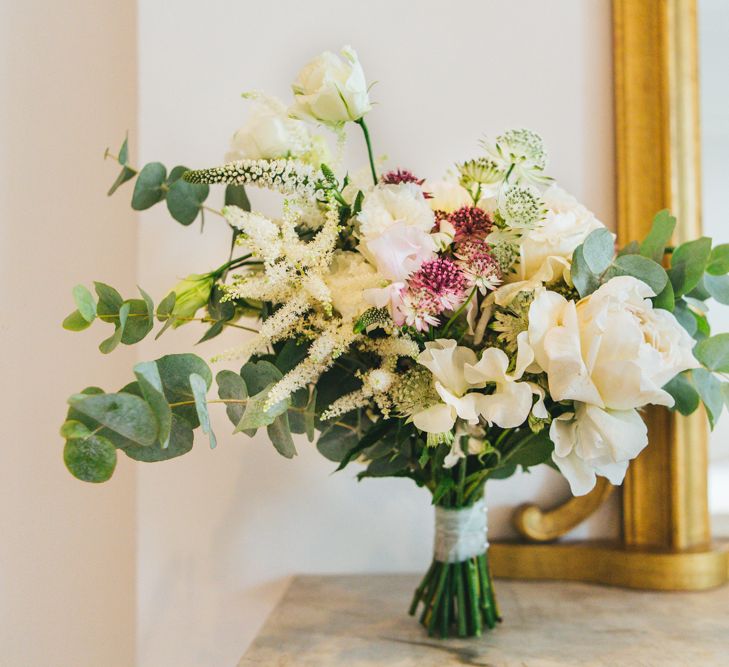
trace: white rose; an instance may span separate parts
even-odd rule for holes
[[[342,58],[328,51],[323,53],[312,60],[301,70],[292,86],[295,98],[294,104],[291,110],[292,115],[335,125],[348,121],[356,121],[362,118],[371,108],[365,76],[356,53],[350,46],[342,48]]]
[[[543,272],[545,265],[553,258],[559,258],[563,267],[568,268],[574,251],[586,238],[591,232],[604,226],[592,213],[572,196],[553,184],[542,196],[547,206],[547,213],[539,225],[525,236],[521,244],[521,257],[514,280],[528,280]]]
[[[403,281],[409,276],[420,268],[423,263],[435,257],[435,244],[431,236],[417,226],[406,224],[403,220],[395,223],[378,237],[366,243],[367,255],[371,256],[380,274],[388,280],[399,282]]]
[[[598,474],[606,476],[614,483],[621,482],[628,462],[646,445],[645,427],[635,409],[650,404],[673,406],[673,399],[662,387],[681,371],[698,366],[692,352],[693,341],[671,313],[653,307],[649,297],[655,295],[648,285],[630,276],[620,276],[610,280],[589,296],[575,303],[548,289],[538,292],[530,308],[528,331],[519,337],[535,357],[530,371],[544,371],[547,375],[550,396],[556,401],[571,400],[575,402],[575,414],[553,423],[550,433],[556,445],[554,460],[571,484],[575,493],[586,493],[584,483]]]
[[[413,183],[401,183],[399,184],[381,184],[371,189],[365,196],[362,208],[357,217],[359,225],[359,235],[365,242],[373,240],[381,235],[388,229],[397,222],[403,222],[407,225],[416,227],[428,234],[433,228],[435,219],[421,188]]]
[[[247,95],[253,100],[253,106],[245,124],[233,135],[229,152],[225,158],[230,161],[245,159],[273,159],[293,157],[300,157],[311,150],[313,141],[304,122],[289,117],[285,106],[277,99],[256,93]]]
[[[374,267],[367,262],[359,253],[348,251],[336,251],[330,266],[330,271],[325,278],[325,282],[331,293],[331,302],[333,307],[345,319],[353,319],[361,314],[370,307],[364,297],[363,292],[381,284],[382,279],[377,273]]]
[[[551,457],[569,483],[573,494],[577,496],[586,494],[594,487],[597,475],[605,477],[614,485],[622,483],[630,461],[638,455],[647,444],[647,428],[637,410],[605,410],[593,405],[577,403],[575,412],[562,415],[553,421],[550,428],[550,437],[556,446]]]

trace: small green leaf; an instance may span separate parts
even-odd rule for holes
[[[202,205],[209,193],[209,186],[204,184],[192,184],[185,181],[178,177],[178,179],[172,182],[169,186],[166,198],[167,208],[173,218],[182,225],[189,225],[195,220],[201,209]],[[181,169],[187,171],[183,166],[175,169]]]
[[[652,288],[656,295],[660,295],[665,288],[668,281],[666,271],[658,264],[652,260],[640,255],[624,255],[617,258],[612,266],[607,272],[605,278],[609,279],[616,276],[625,275],[634,277],[644,282]]]
[[[149,208],[160,201],[166,196],[163,187],[166,177],[166,168],[160,162],[154,162],[145,165],[139,173],[136,181],[131,203],[133,210],[144,210]]]
[[[90,322],[84,318],[78,310],[75,310],[63,320],[62,327],[67,330],[76,332],[84,330],[91,326]]]
[[[97,434],[80,439],[68,439],[64,447],[63,457],[65,465],[74,477],[83,481],[94,483],[106,482],[113,474],[117,462],[116,448],[109,440]]]
[[[92,295],[84,285],[78,284],[73,289],[73,298],[78,310],[85,320],[92,323],[96,316],[96,303]]]
[[[682,299],[675,303],[675,307],[673,313],[677,320],[686,331],[693,337],[696,333],[698,327],[696,318],[685,301]]]
[[[700,401],[699,395],[692,381],[690,372],[683,372],[676,376],[663,387],[675,400],[674,409],[684,416],[691,414],[697,409]]]
[[[546,432],[542,431],[539,435],[528,440],[528,442],[517,449],[510,459],[510,463],[521,466],[524,469],[546,462],[551,456],[554,449],[554,445]]]
[[[724,399],[721,384],[717,378],[708,370],[702,368],[692,369],[692,375],[694,383],[705,407],[708,415],[711,428],[713,429],[717,422],[720,416],[724,406]]]
[[[225,197],[224,202],[226,206],[233,205],[238,207],[245,211],[251,211],[251,207],[244,185],[229,184],[225,190]]]
[[[654,307],[673,312],[676,304],[675,295],[672,284],[669,279],[662,291],[653,299]]]
[[[123,166],[127,165],[129,152],[128,147],[128,134],[127,134],[119,150],[118,155],[118,163]]]
[[[94,285],[99,301],[97,307],[97,315],[102,319],[106,316],[115,316],[118,312],[123,302],[123,299],[117,290],[106,284],[96,281]]]
[[[591,273],[598,276],[605,272],[610,265],[615,254],[613,234],[605,228],[599,228],[590,233],[585,240],[582,246],[582,255]]]
[[[265,361],[250,362],[246,363],[241,369],[240,373],[251,396],[258,394],[265,388],[279,381],[283,376],[280,370],[272,363],[264,360]]]
[[[721,244],[714,247],[711,251],[706,269],[706,272],[715,276],[723,275],[729,272],[729,244]]]
[[[729,333],[722,333],[705,339],[698,343],[694,349],[694,355],[706,368],[712,371],[727,373],[729,372]]]
[[[134,372],[142,394],[154,413],[158,426],[158,434],[157,438],[162,448],[168,448],[172,424],[172,412],[165,396],[162,382],[156,362],[142,362],[134,365]]]
[[[571,276],[574,285],[581,297],[585,297],[595,291],[600,285],[599,277],[591,271],[583,255],[583,246],[579,245],[575,250],[572,257]]]
[[[138,173],[133,169],[127,166],[123,166],[120,172],[112,185],[108,191],[107,196],[113,195],[119,187],[133,178]]]
[[[640,246],[640,254],[660,264],[662,263],[666,246],[669,244],[676,225],[676,219],[670,213],[667,208],[658,212],[654,218],[650,232]]]
[[[718,302],[724,305],[729,305],[729,275],[711,275],[707,273],[704,277],[703,283],[708,293],[712,297]]]
[[[704,274],[711,250],[711,239],[703,237],[696,240],[683,243],[674,250],[671,260],[671,267],[669,274],[676,295],[681,296],[688,293],[696,287]]]
[[[289,401],[283,401],[271,407],[267,407],[268,397],[270,390],[275,384],[272,383],[256,394],[249,397],[242,419],[237,425],[234,432],[246,431],[250,429],[255,429],[272,424],[278,416],[284,413],[288,409]]]
[[[316,444],[317,449],[325,458],[338,463],[342,461],[350,450],[356,445],[362,434],[361,427],[360,410],[342,416],[334,423],[325,428],[321,433]]]
[[[348,450],[338,466],[337,471],[341,470],[347,466],[350,461],[363,451],[373,445],[379,440],[384,437],[386,433],[395,429],[398,422],[394,419],[383,419],[372,426],[364,434],[353,447]]]
[[[216,447],[217,441],[211,426],[206,397],[208,386],[204,378],[196,374],[191,374],[189,380],[193,393],[198,416],[203,432],[208,435],[211,449]]]
[[[192,427],[187,420],[177,414],[173,413],[169,443],[164,449],[159,442],[151,446],[142,446],[131,444],[121,447],[122,451],[131,459],[142,462],[156,462],[168,460],[178,457],[190,451],[193,446],[194,436]]]
[[[284,413],[276,417],[274,421],[266,427],[268,436],[278,453],[289,459],[293,458],[297,453],[292,437],[287,414]]]
[[[308,342],[295,339],[289,339],[276,354],[275,365],[282,374],[286,374],[300,363],[306,356],[309,350],[310,346]]]
[[[118,312],[118,320],[115,324],[115,330],[113,334],[99,344],[99,349],[102,353],[107,354],[113,351],[118,345],[122,339],[128,316],[130,307],[129,303],[123,303]]]
[[[226,412],[231,422],[236,426],[241,420],[244,413],[248,394],[245,382],[239,374],[229,370],[221,370],[216,376],[216,380],[218,387],[218,395],[221,399],[241,402],[237,403],[226,403]]]
[[[157,422],[150,406],[142,399],[135,395],[124,393],[114,394],[77,394],[70,397],[68,401],[71,406],[80,413],[89,417],[119,435],[143,446],[153,445],[157,439],[158,429]]]
[[[124,302],[128,309],[127,319],[121,337],[121,342],[127,345],[135,344],[145,338],[147,334],[151,331],[154,325],[153,318],[149,316],[149,311],[148,304],[143,299],[130,299]]]
[[[174,307],[176,299],[176,293],[172,290],[159,304],[157,310],[157,317],[159,322],[165,321],[168,319]]]
[[[65,421],[61,427],[60,432],[61,436],[65,439],[79,439],[87,437],[92,433],[86,425],[79,421],[70,419]]]

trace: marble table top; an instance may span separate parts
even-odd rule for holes
[[[297,576],[238,666],[265,665],[269,667],[445,667],[459,665],[492,667],[621,666],[729,666],[729,588],[697,593],[675,593],[632,591],[578,583],[496,580],[496,589],[505,622],[476,640],[441,640],[429,638],[417,621],[405,613],[419,577],[411,575],[366,575],[358,576]]]

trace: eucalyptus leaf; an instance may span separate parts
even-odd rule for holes
[[[266,388],[282,379],[283,375],[279,369],[272,363],[264,360],[265,361],[247,362],[241,369],[240,373],[245,382],[248,391],[251,396],[258,394]]]
[[[118,319],[115,323],[115,329],[113,334],[99,344],[99,349],[102,353],[107,354],[113,351],[118,346],[122,339],[127,321],[127,317],[129,313],[130,307],[129,303],[123,303],[118,312]]]
[[[692,376],[694,384],[706,409],[712,430],[717,422],[720,416],[724,406],[724,398],[720,381],[708,370],[702,368],[692,369]]]
[[[158,440],[162,448],[168,448],[172,424],[172,412],[166,399],[158,367],[155,362],[142,362],[134,366],[134,371],[141,393],[153,411],[158,424]]]
[[[124,165],[121,170],[114,182],[110,188],[107,192],[107,196],[113,195],[119,187],[130,180],[136,176],[137,171],[125,165]]]
[[[124,393],[100,394],[93,395],[77,394],[69,398],[68,402],[77,411],[93,419],[110,430],[142,446],[148,446],[156,443],[158,432],[157,421],[151,408],[144,400],[135,395]]]
[[[209,193],[209,186],[204,184],[191,184],[179,178],[169,185],[166,197],[166,202],[168,210],[172,217],[178,222],[183,225],[188,225],[192,223],[199,214],[203,204]]]
[[[696,318],[685,301],[682,299],[675,303],[675,307],[673,313],[679,323],[692,337],[696,334],[698,327]]]
[[[660,264],[662,263],[666,246],[670,243],[676,224],[676,218],[671,215],[667,208],[658,212],[653,220],[651,230],[642,243],[640,247],[640,254]]]
[[[78,284],[73,289],[73,298],[79,312],[88,323],[93,322],[96,316],[96,303],[92,295],[84,285]]]
[[[286,412],[289,405],[289,400],[284,400],[270,407],[267,405],[270,389],[275,385],[272,383],[256,394],[249,397],[242,419],[237,425],[233,432],[246,431],[250,429],[255,429],[272,424],[278,416]]]
[[[245,382],[239,374],[229,370],[221,370],[216,376],[216,380],[218,388],[218,395],[220,399],[229,400],[240,401],[240,403],[226,403],[226,413],[231,422],[236,425],[240,422],[243,416],[248,395],[247,388]]]
[[[674,398],[674,409],[684,416],[692,414],[698,407],[700,400],[699,395],[692,381],[690,372],[682,372],[669,381],[663,388],[666,391]]]
[[[671,261],[671,268],[668,273],[677,297],[686,294],[696,287],[704,274],[711,250],[711,239],[703,237],[698,239],[684,243],[677,247],[672,254]]]
[[[78,439],[88,437],[92,432],[85,424],[80,421],[71,419],[67,419],[61,427],[60,432],[61,436],[65,439]]]
[[[573,253],[571,269],[571,277],[574,285],[581,297],[585,297],[595,291],[600,285],[600,278],[591,271],[584,257],[583,250],[583,245],[579,245]]]
[[[163,188],[167,176],[166,168],[160,162],[152,162],[144,166],[138,175],[132,197],[131,207],[135,210],[144,210],[149,208],[162,200],[165,196],[165,192]]]
[[[130,443],[120,448],[131,459],[142,462],[156,462],[169,460],[180,456],[192,450],[194,439],[193,429],[187,420],[179,415],[173,413],[172,418],[169,445],[164,449],[159,441],[151,446],[140,446]]]
[[[342,461],[350,450],[356,445],[362,434],[361,426],[360,411],[356,411],[342,416],[335,422],[331,424],[321,432],[316,444],[317,449],[325,458],[338,463]]]
[[[99,299],[97,307],[97,314],[102,320],[106,316],[114,319],[123,303],[123,299],[117,290],[110,286],[104,283],[96,281],[94,285],[95,290]],[[110,321],[108,318],[106,321]]]
[[[129,299],[123,303],[128,307],[128,312],[126,321],[121,338],[121,342],[127,345],[134,344],[144,339],[154,326],[153,318],[149,314],[148,304],[142,299]]]
[[[707,273],[704,277],[703,283],[708,293],[712,297],[718,302],[724,305],[729,305],[729,275],[711,275]]]
[[[225,190],[224,202],[226,206],[233,205],[238,207],[245,211],[251,211],[251,206],[244,186],[242,185],[228,184]]]
[[[725,275],[723,274],[729,273],[729,244],[721,244],[712,248],[706,268],[706,273],[716,276]]]
[[[75,310],[63,320],[62,327],[67,330],[76,332],[84,330],[90,327],[91,323],[83,317],[79,310]]]
[[[694,356],[709,370],[718,372],[729,373],[729,333],[721,333],[701,341],[694,347]]]
[[[189,381],[194,397],[198,418],[204,433],[208,435],[211,450],[216,447],[217,441],[211,425],[208,409],[206,397],[208,386],[204,378],[194,373],[189,376]]]
[[[607,270],[611,263],[615,252],[613,234],[605,228],[599,228],[590,233],[585,240],[582,246],[582,256],[587,266],[591,273],[598,276]]]
[[[115,469],[117,460],[116,448],[109,440],[98,434],[94,434],[84,438],[67,440],[63,452],[64,463],[73,476],[83,481],[94,483],[101,483],[111,478]]]
[[[609,279],[616,276],[627,275],[638,279],[650,286],[656,295],[660,295],[663,291],[668,281],[668,277],[665,270],[656,262],[641,255],[624,255],[617,258],[606,274],[604,278]]]
[[[268,436],[278,453],[287,458],[293,458],[297,453],[290,430],[288,415],[284,413],[275,418],[271,424],[267,426],[267,432]]]

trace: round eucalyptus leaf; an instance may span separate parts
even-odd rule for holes
[[[74,477],[87,482],[98,483],[106,481],[113,475],[117,459],[116,449],[110,441],[102,436],[95,434],[84,438],[67,440],[64,449],[63,456],[65,465]]]
[[[166,168],[160,162],[154,162],[145,165],[139,173],[136,180],[131,205],[134,210],[144,210],[149,208],[163,199],[165,195],[163,187],[166,177]]]

